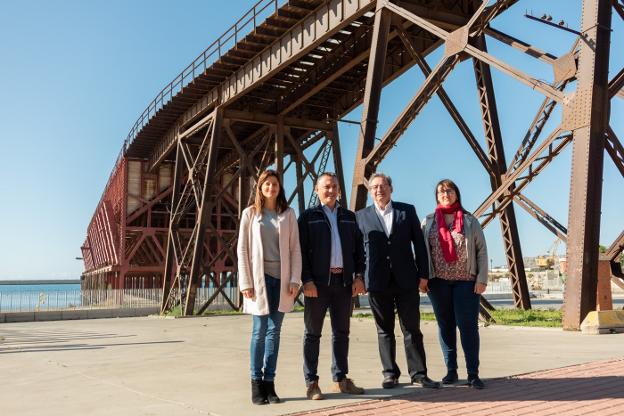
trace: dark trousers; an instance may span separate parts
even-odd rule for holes
[[[305,297],[304,312],[304,322],[305,326],[303,347],[304,359],[304,376],[307,385],[319,379],[317,374],[320,338],[322,333],[323,323],[327,310],[329,309],[332,330],[332,364],[331,368],[333,381],[340,381],[345,378],[348,372],[348,357],[351,303],[351,285],[344,286],[342,276],[333,275],[329,286],[317,285],[318,298]]]
[[[382,372],[385,377],[392,376],[398,378],[401,373],[396,363],[396,342],[394,333],[395,317],[395,307],[397,311],[400,327],[403,333],[405,350],[409,374],[413,380],[427,375],[426,359],[423,341],[423,337],[420,327],[419,293],[417,289],[409,290],[401,289],[392,282],[387,290],[379,292],[369,292],[369,301],[376,324],[378,335],[379,352],[383,369]]]
[[[451,281],[438,278],[429,280],[429,297],[431,301],[439,328],[439,339],[447,370],[457,370],[457,349],[456,328],[459,328],[462,347],[464,352],[468,376],[478,375],[479,361],[479,346],[480,342],[478,328],[479,304],[479,295],[474,293],[475,281]]]

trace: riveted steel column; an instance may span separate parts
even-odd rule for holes
[[[571,185],[569,200],[567,256],[568,270],[564,299],[563,328],[569,330],[578,330],[585,316],[596,307],[597,274],[599,253],[600,219],[603,171],[604,147],[604,134],[608,125],[609,115],[608,75],[612,5],[610,0],[583,0],[582,29],[583,37],[580,43],[577,78],[577,89],[572,99],[564,108],[562,125],[573,132],[573,143]]]
[[[353,178],[350,204],[350,208],[354,210],[362,208],[366,205],[367,193],[366,181],[372,172],[370,167],[365,162],[368,155],[373,148],[376,134],[381,93],[383,85],[385,63],[389,31],[391,20],[391,12],[382,7],[378,6],[375,17],[372,40],[367,73],[363,103],[362,120]]]

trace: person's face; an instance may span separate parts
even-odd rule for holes
[[[385,178],[381,177],[376,177],[369,183],[369,190],[372,198],[379,206],[384,207],[387,205],[391,198],[392,188],[388,184]]]
[[[443,206],[449,206],[453,204],[457,201],[457,195],[454,189],[445,185],[439,185],[437,189],[437,198],[439,203]]]
[[[280,190],[280,186],[277,178],[273,176],[269,176],[261,185],[261,191],[264,198],[268,200],[276,200],[278,194]]]
[[[331,176],[322,176],[318,181],[315,190],[318,196],[321,203],[329,206],[333,208],[340,194],[340,188],[338,182],[336,178]]]

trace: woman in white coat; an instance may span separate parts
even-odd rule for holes
[[[293,209],[289,207],[277,172],[273,170],[265,170],[259,177],[256,188],[254,204],[243,211],[241,219],[237,251],[238,257],[239,287],[244,299],[243,311],[253,315],[253,326],[250,349],[252,402],[256,404],[279,403],[280,400],[275,391],[274,381],[279,348],[281,326],[285,313],[292,311],[295,297],[301,284],[301,256],[297,221]]]

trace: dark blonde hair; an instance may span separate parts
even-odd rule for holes
[[[276,210],[278,214],[284,212],[288,208],[288,204],[285,196],[285,192],[282,183],[278,174],[275,170],[267,169],[261,173],[256,184],[255,196],[253,206],[256,213],[261,213],[263,208],[265,204],[265,198],[262,193],[261,189],[263,184],[268,178],[272,177],[276,178],[280,189],[277,196],[276,206]]]

